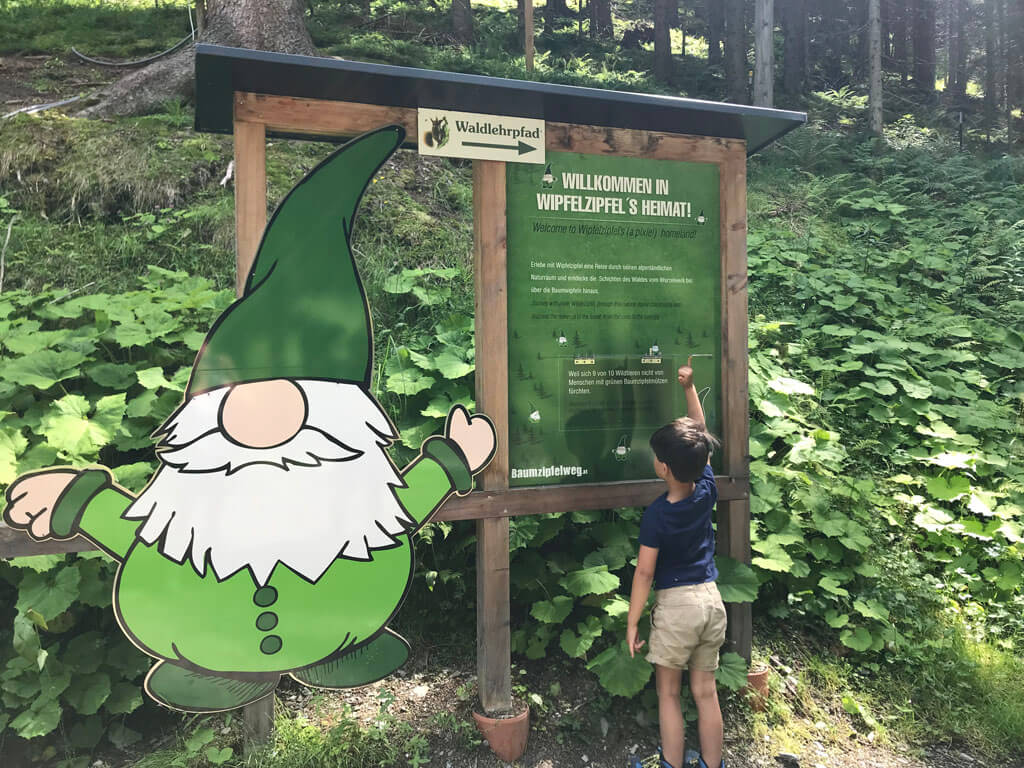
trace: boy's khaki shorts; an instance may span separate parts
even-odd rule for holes
[[[676,669],[691,668],[709,672],[718,669],[719,650],[725,639],[727,619],[725,609],[715,582],[704,583],[657,590],[654,608],[651,613],[651,630],[647,660],[654,664]]]

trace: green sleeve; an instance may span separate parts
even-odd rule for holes
[[[126,520],[122,516],[134,499],[125,492],[113,486],[107,470],[89,469],[83,471],[64,492],[55,504],[51,525],[54,536],[64,538],[80,533],[91,540],[113,557],[123,560],[134,540],[139,520]]]
[[[422,526],[440,507],[453,491],[464,493],[472,489],[472,477],[465,459],[456,445],[446,438],[435,436],[425,441],[421,454],[402,472],[406,487],[395,490],[396,494],[405,511],[416,521],[418,527]]]

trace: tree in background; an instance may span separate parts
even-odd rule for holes
[[[301,0],[205,0],[202,30],[196,37],[201,42],[298,54],[317,55],[304,22],[305,2]],[[96,95],[98,101],[82,111],[81,116],[94,117],[140,115],[160,111],[168,101],[190,101],[194,91],[194,45],[190,44],[175,52],[125,76],[100,90]]]
[[[735,103],[747,103],[747,45],[744,0],[725,0],[725,64],[728,96],[728,100]]]
[[[722,0],[705,0],[705,15],[707,26],[708,56],[708,64],[713,66],[722,64],[722,57],[721,44],[724,39],[724,9]]]
[[[591,35],[600,38],[610,38],[613,33],[613,24],[611,10],[611,0],[591,0],[590,4],[591,22]]]
[[[670,6],[676,6],[676,0],[654,0],[654,71],[656,79],[662,82],[669,82],[672,72],[671,47],[671,39],[670,35],[672,26]]]
[[[933,93],[935,88],[936,74],[936,38],[935,34],[936,20],[936,0],[913,0],[913,23],[912,30],[914,66],[913,77],[916,88],[925,93]]]
[[[879,136],[882,132],[883,126],[882,91],[881,32],[881,19],[880,0],[868,0],[869,73],[869,126],[872,133]]]
[[[806,75],[807,23],[806,0],[778,0],[777,4],[783,35],[783,89],[787,95],[796,96],[802,92]]]
[[[456,39],[463,43],[471,43],[474,39],[471,4],[470,0],[452,0],[451,5],[451,17],[453,33]]]
[[[755,63],[753,89],[753,101],[755,106],[772,107],[774,102],[774,7],[773,0],[755,0],[754,35],[754,55]]]

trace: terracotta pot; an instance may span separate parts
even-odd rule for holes
[[[769,692],[769,682],[770,668],[762,665],[750,669],[747,676],[747,684],[741,691],[747,698],[752,709],[756,712],[764,711]]]
[[[506,762],[512,762],[520,758],[526,750],[529,730],[529,708],[525,706],[521,713],[502,718],[493,718],[474,711],[472,715],[481,734],[487,741],[493,752],[502,760]]]

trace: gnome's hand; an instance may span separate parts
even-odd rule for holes
[[[471,474],[475,474],[489,462],[495,452],[496,438],[493,426],[488,418],[481,414],[470,416],[467,410],[461,405],[455,405],[449,412],[446,425],[445,436],[457,444],[466,458]]]
[[[18,479],[8,487],[6,494],[7,505],[4,511],[4,519],[10,527],[26,529],[30,536],[36,539],[43,539],[51,536],[51,516],[55,505],[63,493],[79,473],[73,470],[55,469],[34,473]]]

